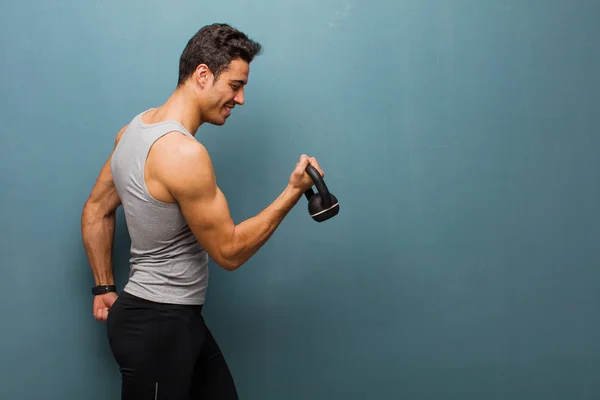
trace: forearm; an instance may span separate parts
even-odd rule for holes
[[[259,214],[242,222],[234,227],[231,239],[228,244],[226,254],[223,255],[227,261],[228,269],[234,269],[242,265],[260,249],[272,235],[286,216],[299,200],[304,193],[291,186],[287,186],[280,196]]]
[[[84,246],[92,271],[96,285],[110,285],[114,284],[114,279],[112,259],[112,255],[116,217],[115,212],[107,213],[102,212],[100,205],[89,204],[85,206],[82,216],[82,237]]]

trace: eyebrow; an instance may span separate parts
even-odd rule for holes
[[[247,83],[246,81],[242,80],[230,80],[230,83],[238,83],[242,85],[246,85]]]

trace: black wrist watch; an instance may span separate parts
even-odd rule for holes
[[[111,292],[116,292],[116,286],[114,285],[99,285],[92,288],[92,293],[95,297],[95,295],[105,294]]]

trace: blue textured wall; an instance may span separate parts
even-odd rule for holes
[[[281,192],[301,152],[317,155],[327,173],[326,182],[342,203],[337,218],[320,225],[309,219],[303,198],[269,243],[241,270],[230,274],[213,267],[206,315],[236,377],[242,399],[452,399],[469,400],[596,399],[600,397],[600,156],[599,1],[473,1],[389,0],[209,2],[35,0],[0,4],[0,204],[1,262],[0,399],[117,399],[120,379],[106,341],[104,325],[92,319],[90,288],[93,282],[80,239],[80,211],[118,130],[140,111],[160,104],[175,87],[179,56],[188,39],[203,24],[228,21],[262,43],[266,52],[253,63],[245,102],[224,127],[203,126],[197,136],[212,152],[218,179],[237,221],[255,215]],[[127,275],[128,239],[120,212],[115,257],[120,288]]]

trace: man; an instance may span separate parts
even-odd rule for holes
[[[121,399],[237,399],[236,388],[226,362],[204,321],[201,313],[207,289],[209,257],[226,270],[232,271],[240,267],[262,247],[303,194],[313,183],[304,170],[310,163],[323,175],[316,159],[302,155],[280,196],[257,215],[236,225],[232,220],[225,197],[218,187],[209,154],[194,136],[203,123],[223,125],[236,105],[244,105],[244,87],[248,81],[250,63],[261,50],[261,45],[226,24],[215,24],[201,28],[191,39],[181,55],[178,86],[163,105],[140,113],[118,133],[112,154],[101,171],[82,212],[82,238],[95,280],[93,310],[96,320],[107,322],[107,333],[111,349],[122,374]],[[111,256],[113,244],[116,209],[122,204],[131,241],[131,269],[127,284],[118,297],[115,290]]]

